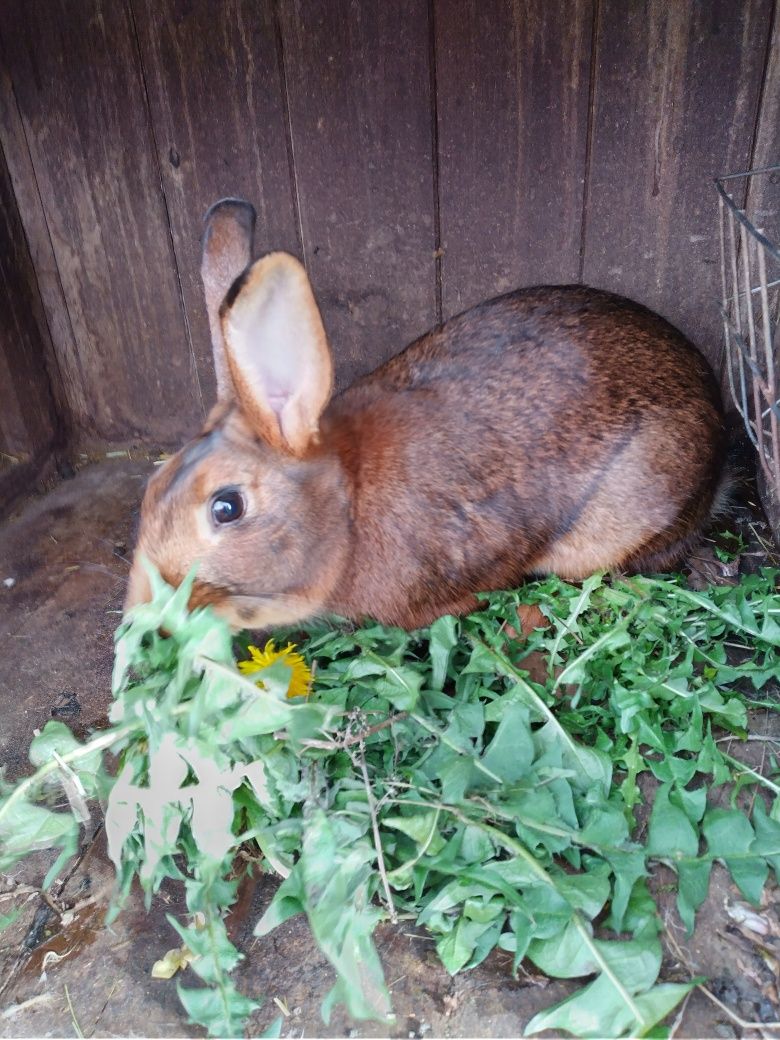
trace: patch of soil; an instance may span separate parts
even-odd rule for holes
[[[151,467],[150,463],[116,460],[83,468],[72,480],[64,481],[48,494],[33,498],[0,528],[0,704],[4,716],[0,733],[0,759],[11,777],[26,769],[28,748],[33,731],[52,717],[64,718],[78,735],[104,720],[110,697],[110,679],[113,657],[113,634],[120,616],[129,568],[128,555],[141,493]]]

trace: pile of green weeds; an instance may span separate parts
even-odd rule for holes
[[[109,918],[116,916],[136,877],[150,899],[166,877],[182,882],[193,924],[169,918],[202,985],[176,983],[190,1019],[220,1036],[240,1035],[259,998],[239,992],[230,974],[242,955],[229,940],[223,921],[241,879],[239,848],[260,853],[285,878],[255,930],[262,937],[293,914],[305,913],[316,941],[335,969],[336,983],[321,1009],[326,1021],[335,1002],[343,1002],[353,1017],[390,1020],[392,1005],[371,934],[379,920],[402,916],[428,928],[450,973],[477,966],[495,947],[512,952],[515,971],[524,958],[550,976],[583,980],[574,995],[525,1024],[526,1034],[548,1029],[586,1036],[664,1035],[658,1026],[696,982],[660,982],[660,920],[646,881],[656,862],[676,872],[678,913],[690,931],[706,893],[713,861],[723,861],[745,898],[757,902],[770,870],[780,870],[780,786],[724,752],[713,731],[744,735],[750,703],[775,705],[780,668],[780,603],[776,572],[767,570],[734,586],[693,592],[680,580],[639,578],[613,584],[597,576],[576,587],[554,578],[488,597],[485,608],[462,620],[446,617],[415,634],[373,625],[354,630],[344,624],[286,633],[317,668],[311,697],[287,699],[291,670],[281,659],[249,679],[237,673],[230,631],[207,609],[187,613],[188,582],[175,592],[154,574],[154,601],[136,609],[119,629],[110,725],[82,745],[61,722],[50,722],[31,744],[32,776],[0,791],[0,871],[35,849],[60,849],[44,883],[49,885],[76,850],[91,799],[101,799],[118,884]],[[536,605],[547,624],[518,639],[518,606]],[[648,778],[654,778],[652,806],[641,843],[634,827]],[[50,807],[65,791],[70,812]],[[761,796],[744,799],[746,785]]]

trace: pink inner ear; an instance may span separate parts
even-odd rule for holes
[[[286,404],[293,394],[293,389],[281,373],[266,371],[264,381],[265,396],[271,410],[279,417]]]
[[[277,394],[270,394],[268,397],[268,403],[272,411],[279,417],[286,403],[289,399],[289,395]]]

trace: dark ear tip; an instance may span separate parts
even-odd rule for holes
[[[223,318],[226,313],[230,310],[250,275],[251,268],[247,268],[233,280],[219,308],[219,317]]]
[[[248,233],[253,234],[256,220],[256,211],[250,203],[242,199],[229,197],[219,200],[211,205],[204,216],[203,221],[205,228],[209,226],[216,216],[229,216],[243,227]]]

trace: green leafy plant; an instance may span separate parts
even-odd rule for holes
[[[722,563],[730,563],[737,559],[747,550],[748,546],[742,535],[728,530],[725,530],[715,535],[714,553],[717,559]]]
[[[679,914],[691,930],[715,860],[723,861],[746,898],[757,901],[769,872],[780,866],[780,787],[722,751],[712,727],[744,735],[750,702],[770,703],[767,685],[780,677],[780,604],[775,573],[766,571],[735,586],[693,592],[677,579],[638,579],[610,584],[598,575],[576,587],[554,578],[486,598],[485,607],[462,621],[447,616],[415,634],[379,626],[318,625],[277,635],[296,641],[317,674],[312,696],[288,698],[292,669],[282,656],[247,678],[236,669],[230,632],[208,609],[187,613],[188,582],[175,592],[154,575],[154,600],[136,609],[118,632],[111,725],[81,745],[61,723],[49,722],[30,747],[35,774],[4,790],[0,802],[0,870],[38,847],[61,850],[44,883],[50,883],[76,848],[88,799],[101,798],[118,885],[109,917],[116,914],[136,877],[150,899],[165,877],[182,881],[194,923],[186,927],[171,918],[202,986],[178,986],[187,1014],[215,1035],[239,1035],[258,998],[239,993],[230,975],[240,958],[223,925],[240,879],[239,847],[251,845],[284,880],[255,930],[261,937],[297,912],[306,914],[315,939],[335,969],[337,982],[322,1008],[326,1020],[339,1000],[353,1017],[388,1019],[392,1008],[371,933],[381,918],[411,917],[435,936],[437,952],[449,972],[472,968],[498,946],[552,976],[587,980],[571,997],[528,1022],[526,1033],[552,1028],[583,1036],[660,1035],[658,1025],[696,982],[658,982],[661,963],[660,922],[646,881],[654,863],[664,862],[677,873]],[[644,845],[635,839],[634,822],[642,803],[642,773],[657,782]],[[544,623],[518,639],[518,612],[531,606]],[[67,794],[71,812],[57,812],[46,804],[53,786]],[[714,803],[709,792],[736,779],[729,807]],[[748,814],[738,792],[747,785],[764,790]]]

